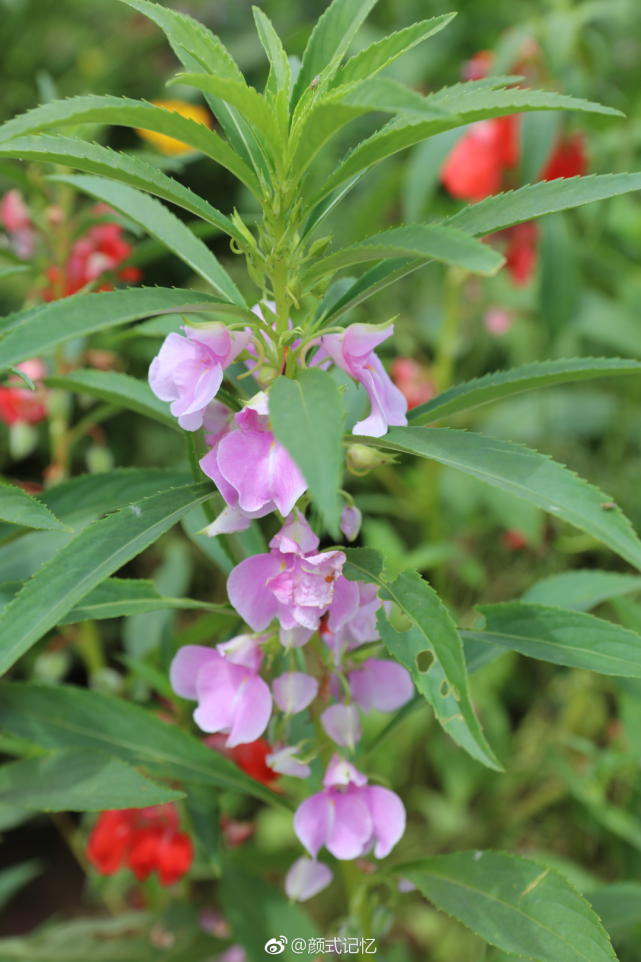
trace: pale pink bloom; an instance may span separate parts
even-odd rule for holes
[[[326,709],[320,716],[320,720],[325,731],[336,744],[342,747],[347,747],[353,751],[361,736],[361,726],[358,714],[353,705],[335,704]]]
[[[243,561],[233,569],[228,579],[227,589],[230,602],[255,631],[263,631],[275,617],[285,631],[299,627],[313,631],[317,629],[321,618],[333,600],[335,582],[340,578],[345,558],[344,553],[339,551],[316,552],[318,540],[301,514],[297,510],[270,543],[271,553],[255,555]]]
[[[285,890],[288,897],[297,901],[305,901],[327,887],[333,879],[333,874],[329,866],[324,863],[301,857],[290,867],[285,880]]]
[[[310,675],[300,672],[288,672],[277,677],[272,684],[272,688],[274,699],[279,708],[288,715],[294,715],[306,709],[318,694],[318,681]]]
[[[272,697],[268,685],[257,673],[263,658],[258,639],[247,636],[239,636],[229,642],[219,645],[216,650],[202,646],[183,645],[174,658],[170,668],[170,680],[173,690],[182,698],[199,701],[193,718],[204,732],[222,732],[229,735],[225,746],[229,748],[257,740],[266,729],[272,711]]]
[[[224,433],[200,463],[205,474],[213,480],[229,507],[237,510],[227,514],[225,531],[243,530],[249,526],[243,518],[260,518],[276,510],[286,517],[307,487],[304,477],[286,450],[275,438],[269,427],[268,396],[260,391],[234,418],[234,430]],[[229,526],[237,520],[237,529]]]
[[[265,756],[265,762],[276,773],[292,777],[301,778],[307,778],[311,773],[311,769],[309,765],[302,763],[299,759],[295,757],[299,752],[298,746],[285,746]]]
[[[341,516],[340,527],[347,540],[351,542],[355,540],[360,531],[362,520],[362,512],[354,505],[346,505],[343,509]]]
[[[393,712],[411,700],[415,692],[414,684],[410,672],[396,661],[367,659],[359,668],[349,672],[348,679],[352,698],[366,715],[373,709],[382,712]]]
[[[311,638],[315,632],[315,629],[311,629],[305,628],[299,625],[286,629],[281,627],[279,631],[279,638],[281,643],[286,650],[293,648],[303,647]]]
[[[222,322],[215,322],[207,330],[184,327],[185,337],[173,332],[169,334],[149,369],[149,382],[152,390],[159,399],[170,402],[171,413],[178,418],[179,425],[185,430],[194,431],[201,427],[207,406],[214,398],[222,382],[223,372],[247,346],[251,336],[241,332],[230,332]]]
[[[403,835],[405,828],[405,809],[399,797],[393,792],[379,786],[369,786],[365,776],[348,763],[334,755],[323,780],[324,790],[306,799],[298,808],[294,817],[294,829],[300,841],[314,859],[323,845],[339,860],[350,860],[367,854],[373,846],[376,858],[385,858]]]
[[[344,653],[368,642],[379,640],[380,636],[376,622],[376,612],[382,606],[377,594],[377,586],[360,582],[352,582],[342,577],[336,584],[333,599],[326,618],[321,627],[320,635],[325,644],[334,650],[334,663],[339,664]]]
[[[383,329],[370,325],[357,323],[350,326],[340,333],[323,335],[318,339],[321,346],[339,368],[364,386],[371,402],[371,415],[354,426],[353,434],[377,437],[385,436],[389,425],[407,426],[407,403],[403,395],[393,383],[374,351],[377,346],[393,334],[393,323]]]
[[[218,957],[217,962],[247,962],[247,954],[245,948],[240,944],[234,944],[228,948]]]
[[[0,221],[6,230],[13,233],[23,230],[31,226],[31,218],[29,210],[23,198],[21,193],[16,187],[6,192],[0,201]]]
[[[488,309],[483,318],[484,327],[489,334],[494,337],[502,336],[510,330],[514,322],[514,318],[510,312],[502,308],[497,307],[493,307]]]

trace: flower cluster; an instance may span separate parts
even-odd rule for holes
[[[90,835],[87,848],[87,857],[101,875],[112,875],[126,865],[140,882],[146,879],[155,871],[160,882],[164,887],[174,884],[188,872],[193,862],[193,847],[190,837],[179,829],[179,818],[175,805],[168,804],[143,809],[111,810],[100,814]]]

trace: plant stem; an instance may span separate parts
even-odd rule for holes
[[[437,346],[434,373],[440,391],[444,391],[451,385],[454,368],[461,316],[460,307],[460,295],[462,286],[467,276],[466,272],[458,268],[449,268],[446,273],[444,292],[444,315]]]

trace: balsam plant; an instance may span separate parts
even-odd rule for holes
[[[185,712],[183,730],[123,700],[78,688],[5,681],[0,696],[0,728],[19,745],[36,746],[40,754],[0,769],[1,802],[44,811],[130,810],[180,801],[214,878],[222,877],[224,908],[250,960],[271,952],[294,958],[296,941],[335,936],[363,953],[381,932],[380,917],[412,886],[504,954],[548,962],[601,962],[615,957],[607,934],[587,901],[555,869],[508,853],[480,851],[382,863],[360,873],[354,861],[370,853],[384,859],[403,835],[405,812],[399,797],[377,782],[360,747],[360,709],[394,712],[391,728],[424,698],[456,745],[483,766],[503,771],[472,706],[467,674],[508,648],[533,658],[617,676],[641,677],[641,637],[586,613],[522,601],[482,606],[474,628],[458,629],[433,587],[413,569],[387,580],[382,552],[335,543],[358,538],[360,514],[342,487],[344,471],[367,472],[402,454],[450,466],[529,502],[592,535],[635,568],[641,568],[641,541],[611,498],[549,458],[519,445],[437,425],[468,409],[547,385],[641,372],[641,364],[630,360],[575,358],[532,364],[449,388],[409,413],[373,349],[393,332],[393,319],[381,326],[349,323],[350,310],[433,260],[465,274],[493,275],[504,259],[480,238],[537,217],[641,188],[641,173],[540,182],[466,208],[446,221],[397,227],[336,251],[321,227],[350,190],[388,156],[437,134],[488,118],[528,111],[570,110],[617,119],[618,111],[556,93],[524,89],[518,76],[488,77],[423,96],[384,75],[385,67],[447,26],[454,14],[417,23],[346,58],[346,52],[376,0],[334,0],[313,30],[300,66],[289,59],[268,17],[254,7],[255,24],[271,68],[263,94],[250,87],[221,41],[192,18],[145,0],[123,0],[160,26],[184,68],[175,81],[202,90],[222,133],[152,104],[107,96],[84,96],[40,106],[0,127],[0,156],[57,165],[52,178],[108,205],[168,248],[202,278],[209,292],[156,288],[77,295],[15,314],[0,323],[0,368],[8,373],[32,357],[57,357],[70,340],[168,314],[167,338],[150,371],[150,385],[115,371],[58,371],[44,383],[136,411],[184,433],[192,479],[179,471],[136,469],[66,479],[36,498],[8,484],[0,488],[1,539],[19,541],[27,532],[78,531],[26,584],[14,584],[0,619],[0,667],[8,673],[36,643],[59,625],[175,607],[207,608],[202,602],[161,597],[149,582],[111,577],[181,519],[200,508],[211,555],[228,575],[229,607],[208,606],[247,628],[214,649],[194,644],[176,652],[169,678],[174,694],[199,703],[193,717],[202,731],[225,735],[227,751],[269,736],[268,769],[301,781],[281,796],[203,744]],[[294,809],[294,828],[307,853],[290,868],[285,887],[291,900],[304,900],[328,885],[339,862],[349,901],[333,932],[319,933],[312,920],[222,855],[215,828],[220,790],[244,792],[268,804]],[[257,225],[224,214],[162,171],[136,158],[56,131],[84,124],[124,125],[172,137],[226,168],[254,195],[263,212]],[[256,289],[253,309],[205,243],[156,198],[174,204],[227,235]],[[378,126],[322,181],[317,158],[330,139],[352,121],[371,113]],[[348,379],[364,385],[371,411],[349,431],[344,431]],[[274,515],[279,529],[267,547],[257,519]],[[357,279],[336,277],[344,269],[371,263]],[[183,958],[201,958],[197,936]],[[324,846],[335,860],[317,861]],[[307,708],[313,725],[298,722]]]

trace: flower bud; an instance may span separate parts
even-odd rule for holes
[[[308,256],[311,258],[323,256],[332,242],[332,234],[315,241],[310,247]]]
[[[342,512],[340,524],[341,531],[350,542],[355,540],[359,533],[362,521],[362,512],[354,505],[345,505]]]
[[[398,461],[391,453],[382,451],[367,445],[356,444],[348,446],[346,458],[348,469],[353,473],[358,474],[386,464],[393,464]]]

